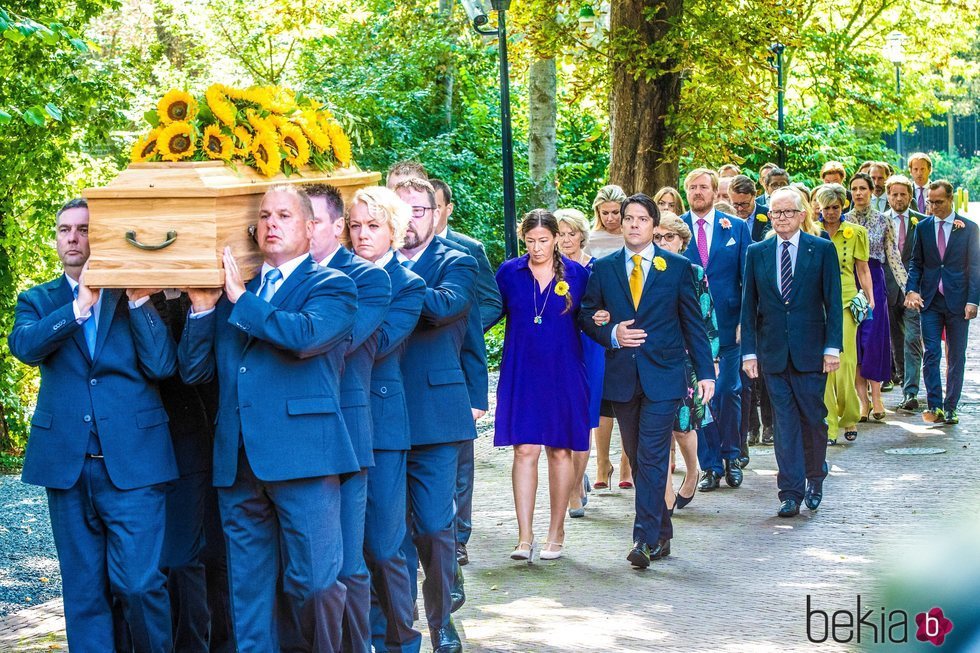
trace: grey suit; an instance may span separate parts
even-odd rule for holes
[[[905,294],[895,280],[889,266],[885,266],[885,273],[891,336],[893,368],[896,379],[901,379],[904,395],[917,396],[922,365],[923,347],[918,310],[904,307]],[[924,219],[925,215],[909,209],[906,218],[906,237],[901,252],[902,263],[908,271],[917,226],[911,222],[912,217],[917,221]],[[895,217],[894,211],[890,208],[885,214],[890,220]]]

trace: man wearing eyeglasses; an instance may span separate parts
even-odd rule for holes
[[[455,496],[459,448],[477,436],[465,377],[460,360],[460,352],[467,329],[478,265],[472,257],[451,247],[436,236],[434,227],[435,191],[426,180],[411,178],[398,184],[394,191],[411,207],[412,216],[398,260],[426,282],[426,292],[418,325],[408,340],[402,364],[412,443],[408,456],[408,482],[409,534],[403,547],[407,560],[420,559],[425,575],[422,590],[432,646],[436,653],[458,653],[463,649],[451,617],[452,590],[457,568],[455,537]],[[408,565],[414,589],[417,569],[410,561]]]
[[[805,501],[809,510],[816,510],[822,500],[827,440],[826,407],[823,400],[827,374],[839,368],[843,323],[839,261],[834,244],[799,230],[805,216],[800,195],[792,189],[781,189],[772,194],[769,215],[776,236],[750,246],[747,255],[741,317],[743,371],[752,379],[764,374],[770,396],[779,437],[774,442],[778,470],[777,483],[781,505],[777,513],[780,518],[798,516],[800,503]]]

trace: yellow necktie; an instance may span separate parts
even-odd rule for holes
[[[634,306],[634,309],[638,309],[642,293],[643,285],[643,273],[641,264],[642,258],[640,255],[633,255],[631,258],[634,265],[629,277],[629,282],[630,290]]]

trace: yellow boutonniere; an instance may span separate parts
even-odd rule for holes
[[[965,227],[965,224],[960,220],[954,220],[953,225],[953,229],[961,229]]]
[[[655,269],[659,271],[663,271],[667,269],[667,264],[665,259],[657,255],[653,260],[653,264]]]
[[[561,296],[565,296],[569,291],[569,284],[564,281],[559,281],[555,286],[554,291],[556,295]]]
[[[768,219],[767,215],[763,214],[757,214],[756,216],[756,220],[762,223],[767,223]]]
[[[854,235],[854,231],[853,228],[849,227],[845,227],[843,231],[843,234],[845,238],[849,239]]]
[[[916,217],[912,216],[910,219],[910,222],[913,227],[917,225],[919,221]]]

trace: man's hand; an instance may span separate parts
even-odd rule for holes
[[[598,326],[605,326],[609,321],[611,316],[609,312],[603,309],[596,312],[593,316],[594,323]]]
[[[965,320],[971,320],[977,317],[978,313],[978,306],[971,304],[967,304],[965,308]]]
[[[213,309],[220,298],[223,291],[221,288],[202,288],[198,289],[190,288],[185,290],[191,302],[193,313],[201,313]]]
[[[472,416],[474,421],[477,421],[485,415],[487,411],[475,408],[471,408]]]
[[[742,368],[748,378],[755,379],[759,377],[758,362],[757,358],[743,361]]]
[[[840,365],[840,360],[839,356],[825,355],[823,357],[823,372],[828,373],[833,372],[839,369]]]
[[[698,396],[701,400],[703,404],[708,404],[713,396],[715,388],[715,382],[712,380],[702,380],[698,382]]]
[[[641,329],[633,329],[629,328],[636,320],[627,320],[619,323],[616,327],[616,337],[620,347],[639,347],[645,342],[646,336],[646,332]]]
[[[920,294],[916,292],[907,292],[904,304],[906,308],[921,310],[924,306],[924,302]]]
[[[157,293],[162,292],[162,289],[154,289],[137,288],[133,289],[127,289],[126,293],[129,302],[135,302],[145,297],[147,297]]]
[[[88,314],[92,308],[99,300],[101,290],[97,288],[92,288],[86,285],[85,278],[89,265],[86,261],[79,275],[79,283],[77,300],[80,313],[82,315]]]
[[[226,246],[223,253],[223,261],[225,276],[224,290],[228,297],[229,301],[234,304],[245,291],[245,284],[242,278],[239,268],[231,250],[230,246]]]

